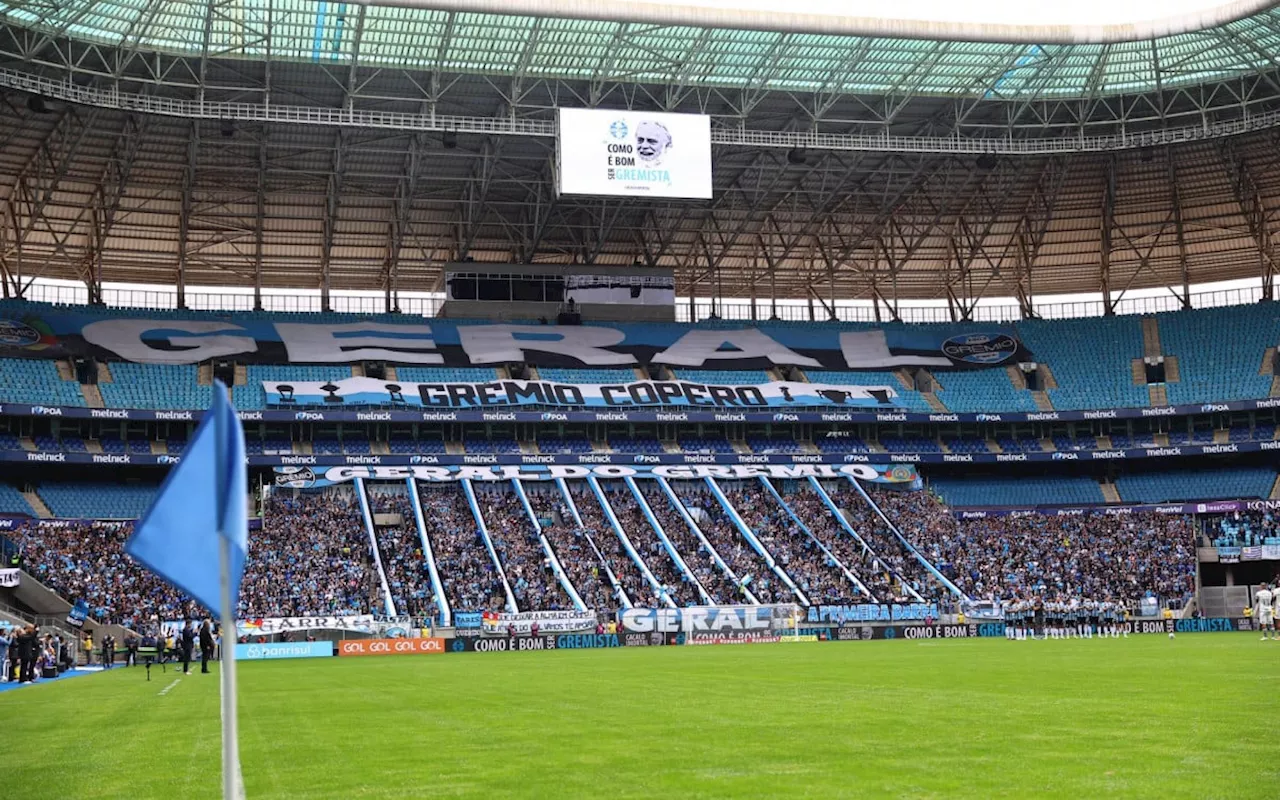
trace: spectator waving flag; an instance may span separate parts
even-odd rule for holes
[[[213,404],[202,420],[180,463],[168,474],[153,503],[127,543],[125,552],[163,579],[192,597],[220,617],[223,637],[221,680],[223,734],[223,798],[243,798],[238,752],[235,677],[235,613],[241,579],[247,555],[247,487],[243,430],[238,417],[229,405],[226,385],[214,380]]]

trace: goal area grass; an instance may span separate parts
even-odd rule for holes
[[[238,669],[242,764],[247,798],[604,797],[792,797],[991,798],[1058,797],[1259,798],[1280,796],[1280,642],[1260,642],[1257,634],[1205,634],[1063,641],[931,640],[392,656],[241,663]],[[220,727],[217,675],[154,673],[151,683],[137,667],[0,693],[5,798],[218,798]]]

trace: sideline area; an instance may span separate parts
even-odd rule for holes
[[[87,667],[79,667],[68,671],[54,678],[43,678],[31,683],[0,682],[0,693],[35,686],[47,684],[67,679],[99,673],[105,671],[101,666],[89,666]]]

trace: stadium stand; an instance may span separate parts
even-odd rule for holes
[[[548,368],[544,367],[537,370],[540,380],[563,383],[590,383],[602,384],[634,382],[637,378],[634,370],[628,369],[582,369]]]
[[[118,408],[165,409],[206,409],[212,401],[212,385],[198,385],[198,368],[194,365],[139,364],[130,362],[113,362],[108,366],[113,380],[97,384],[105,406]]]
[[[399,525],[376,526],[376,539],[389,590],[397,613],[422,618],[434,616],[437,609],[432,585],[415,518],[406,487],[402,484],[391,487],[374,485],[368,486],[368,498],[374,514],[399,514]]]
[[[622,605],[604,570],[599,548],[594,541],[594,533],[578,526],[559,492],[551,487],[536,486],[527,491],[530,502],[543,532],[571,583],[587,607],[599,613],[615,613]]]
[[[17,403],[82,407],[86,405],[78,383],[61,379],[55,362],[51,360],[0,358],[0,401]]]
[[[888,386],[898,394],[892,403],[908,411],[929,412],[933,410],[922,394],[914,390],[904,388],[897,376],[891,372],[869,371],[811,370],[805,374],[810,382],[840,385],[869,386]]]
[[[661,585],[661,593],[669,597],[679,606],[701,605],[701,601],[695,589],[686,579],[644,515],[637,500],[624,485],[610,483],[604,485],[608,499],[622,527],[643,561]]]
[[[1085,319],[1048,320],[1025,320],[1016,325],[1019,335],[1036,360],[1049,365],[1059,388],[1046,390],[1055,409],[1068,410],[1113,407],[1140,407],[1150,405],[1146,386],[1133,386],[1131,362],[1143,356],[1141,318],[1129,316],[1114,316]]]
[[[142,517],[153,499],[158,485],[106,484],[70,482],[46,482],[39,486],[37,492],[55,517],[69,519],[134,520]]]
[[[720,385],[745,385],[767,383],[772,380],[768,373],[762,370],[726,370],[704,369],[681,369],[676,370],[675,375],[677,379],[691,382]]]
[[[645,580],[639,568],[626,552],[619,537],[604,513],[603,507],[593,491],[585,483],[570,484],[572,499],[585,528],[599,550],[599,556],[616,578],[633,605],[644,607],[657,608],[659,602],[653,589]]]
[[[1030,391],[1013,387],[1005,370],[995,369],[942,372],[933,374],[942,388],[937,393],[939,400],[951,411],[962,413],[978,413],[996,409],[1012,411],[1036,411],[1037,407]]]
[[[7,514],[19,514],[33,517],[38,516],[28,502],[21,491],[11,485],[0,483],[0,513]]]
[[[506,602],[501,580],[487,552],[474,519],[461,490],[453,486],[436,487],[420,484],[417,488],[428,533],[445,593],[453,612],[497,610],[505,607]]]
[[[434,367],[400,366],[397,370],[397,380],[418,383],[441,382],[486,382],[496,380],[497,372],[491,367]]]
[[[477,490],[477,502],[480,509],[520,611],[573,609],[572,601],[551,570],[550,562],[540,543],[534,526],[515,492],[508,485],[499,487],[484,487],[483,491]]]
[[[1082,476],[1066,476],[1050,478],[1028,476],[961,478],[940,476],[932,479],[930,485],[949,505],[962,507],[977,506],[1023,506],[1093,504],[1101,504],[1106,501],[1096,480]]]
[[[350,367],[346,365],[318,366],[283,365],[261,365],[251,364],[246,367],[246,383],[232,387],[232,399],[234,407],[238,410],[258,410],[266,408],[266,395],[262,386],[263,381],[283,382],[298,381],[333,381],[351,377]]]
[[[1268,496],[1276,480],[1276,469],[1264,467],[1223,467],[1208,469],[1185,469],[1164,471],[1132,472],[1119,475],[1114,482],[1122,500],[1137,503],[1158,503],[1177,500],[1243,499],[1264,498]]]
[[[1280,343],[1280,320],[1273,304],[1200,309],[1193,313],[1165,313],[1157,316],[1163,353],[1167,356],[1176,356],[1180,380],[1166,384],[1170,404],[1190,404],[1264,398],[1269,394],[1272,376],[1260,374],[1260,366],[1266,349]]]
[[[653,515],[696,579],[713,601],[718,604],[733,604],[742,601],[742,595],[738,587],[716,563],[713,557],[675,506],[673,500],[653,482],[646,481],[638,484]]]

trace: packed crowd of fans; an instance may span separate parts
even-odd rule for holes
[[[740,578],[748,583],[748,590],[763,604],[800,602],[795,594],[772,570],[762,556],[755,551],[727,515],[717,499],[701,483],[683,482],[674,485],[677,495],[695,518],[701,531],[720,556]]]
[[[654,482],[646,481],[639,484],[650,510],[698,582],[716,604],[738,604],[746,601],[740,589],[716,563],[709,551],[696,536],[664,491]]]
[[[498,554],[518,607],[521,611],[573,609],[573,603],[553,572],[551,562],[538,537],[538,533],[515,492],[505,487],[494,487],[477,495],[490,538]]]
[[[264,503],[262,529],[253,534],[240,591],[239,612],[242,617],[285,617],[359,614],[383,611],[368,535],[353,491],[342,486],[320,493],[273,492]]]
[[[402,486],[392,490],[381,488],[369,488],[369,499],[372,511],[375,515],[375,532],[380,555],[387,582],[397,613],[417,617],[432,617],[437,610],[428,567],[410,500],[406,490]],[[377,514],[397,514],[400,520],[398,525],[384,526],[376,524]]]
[[[496,610],[505,609],[506,601],[501,580],[480,535],[475,519],[461,490],[455,486],[438,487],[419,485],[418,491],[425,524],[447,600],[453,612]]]
[[[856,586],[841,572],[839,568],[762,485],[752,482],[743,482],[737,485],[723,484],[722,488],[733,506],[753,533],[811,604],[859,602],[862,598]]]
[[[571,582],[586,606],[598,613],[612,613],[621,606],[616,592],[603,565],[603,559],[591,535],[577,524],[557,487],[549,487],[545,490],[533,491],[527,494],[544,533]]]
[[[585,527],[598,547],[605,562],[616,577],[633,606],[657,608],[660,602],[652,585],[646,580],[638,567],[626,550],[590,486],[584,483],[570,484],[574,503]]]
[[[1207,518],[1204,525],[1204,542],[1205,546],[1238,547],[1250,547],[1273,543],[1280,541],[1280,524],[1270,511],[1237,511],[1224,516]]]
[[[47,521],[24,524],[8,534],[21,549],[27,568],[38,580],[70,601],[84,600],[92,618],[101,622],[134,626],[160,619],[181,619],[192,606],[182,594],[125,555],[123,546],[133,531],[133,522],[93,522]]]
[[[643,561],[662,586],[662,592],[671,598],[677,606],[702,605],[701,600],[696,591],[683,574],[649,522],[629,488],[620,484],[606,494],[616,516]]]
[[[858,539],[841,525],[815,490],[807,484],[802,484],[786,496],[786,502],[814,535],[841,564],[852,573],[868,594],[859,593],[855,598],[855,602],[891,602],[904,594],[889,568],[864,541]]]
[[[947,592],[923,563],[909,550],[861,495],[848,481],[836,481],[826,488],[835,505],[843,510],[852,527],[874,552],[879,561],[888,567],[897,585],[893,601],[911,602],[919,599],[935,600],[944,596]],[[889,491],[878,491],[874,497],[878,504],[890,502],[904,493]],[[897,521],[897,514],[882,507],[888,517]],[[904,591],[904,587],[910,587],[910,591]]]
[[[961,521],[954,518],[937,497],[925,492],[881,492],[874,495],[878,503],[922,554],[971,598],[1010,601],[1036,599],[1057,602],[1075,599],[1118,603],[1129,609],[1149,593],[1177,606],[1194,591],[1195,562],[1194,533],[1191,521],[1183,516],[1145,513],[1122,516],[1010,516]]]

